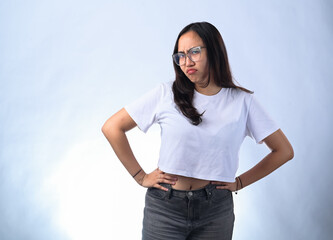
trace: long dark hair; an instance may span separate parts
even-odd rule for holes
[[[179,34],[175,44],[173,53],[178,53],[178,43],[181,36],[190,31],[196,32],[203,41],[207,49],[207,54],[209,66],[209,76],[208,83],[212,77],[214,80],[216,85],[223,88],[237,88],[249,93],[253,93],[252,92],[242,87],[238,86],[234,83],[229,64],[226,47],[221,35],[215,26],[207,22],[198,22],[187,25]],[[191,82],[183,72],[179,66],[173,62],[176,78],[173,84],[172,88],[174,96],[174,101],[184,115],[190,120],[193,125],[197,125],[201,123],[203,113],[199,113],[192,103],[194,92],[194,83]]]

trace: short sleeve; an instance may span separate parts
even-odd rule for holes
[[[276,123],[269,115],[265,110],[260,104],[256,98],[255,98],[252,93],[248,112],[248,116],[246,125],[247,129],[247,135],[254,139],[256,142],[261,144],[263,140],[264,139],[279,129],[278,125]]]
[[[125,109],[131,117],[136,123],[140,130],[141,130],[146,133],[152,124],[156,122],[156,116],[159,104],[161,100],[161,98],[163,94],[163,86],[161,83],[160,85],[156,87],[138,99],[131,103],[125,106]]]

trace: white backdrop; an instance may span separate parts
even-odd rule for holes
[[[219,29],[226,43],[234,77],[243,86],[254,91],[260,101],[285,132],[294,147],[295,158],[273,174],[243,190],[234,197],[236,217],[234,235],[235,240],[251,239],[262,240],[329,239],[333,235],[332,206],[333,198],[331,189],[332,147],[331,140],[332,104],[333,4],[330,0],[214,1],[156,1],[150,0],[116,1],[98,0],[20,1],[2,0],[0,4],[0,239],[66,240],[107,239],[140,239],[145,189],[136,184],[117,159],[100,131],[105,119],[161,82],[174,80],[171,55],[177,35],[184,26],[195,21],[209,21]],[[159,146],[159,130],[156,125],[146,135],[135,129],[128,134],[136,156],[147,172],[156,168]],[[246,139],[240,153],[240,173],[251,167],[269,151],[264,145],[257,145],[250,139]]]

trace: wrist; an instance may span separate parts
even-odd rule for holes
[[[240,176],[236,177],[235,181],[236,180],[235,194],[237,194],[239,190],[241,190],[243,187],[242,181],[240,177],[238,177]]]
[[[133,177],[138,184],[142,186],[144,178],[146,175],[146,173],[142,170],[134,177]]]
[[[237,178],[236,176],[236,178],[238,189],[236,190],[240,190],[244,188],[242,187],[244,187],[241,179],[239,175]]]

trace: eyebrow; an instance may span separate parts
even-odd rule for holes
[[[200,45],[196,46],[195,46],[188,49],[187,52],[192,49],[200,46]],[[178,51],[178,53],[186,53],[183,51]]]

